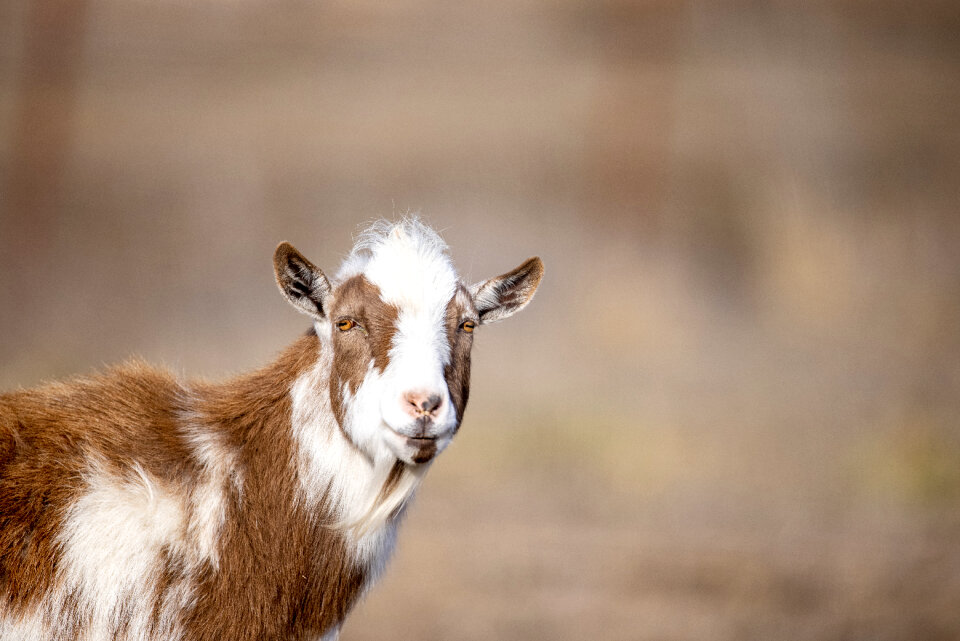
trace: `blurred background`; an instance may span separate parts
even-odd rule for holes
[[[437,0],[230,0],[3,0],[0,14],[0,389],[93,370],[135,354],[189,374],[218,379],[263,364],[309,326],[279,296],[272,278],[271,251],[284,238],[332,273],[367,220],[417,212],[441,230],[466,281],[490,278],[539,253],[548,269],[537,299],[523,314],[478,334],[470,409],[458,440],[437,462],[411,511],[387,576],[348,620],[342,640],[581,640],[958,639],[960,629],[960,4],[947,1],[740,2],[589,0],[494,0],[459,4]]]

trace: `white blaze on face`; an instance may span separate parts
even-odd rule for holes
[[[391,428],[402,432],[412,421],[406,410],[405,394],[413,392],[441,396],[441,406],[434,420],[434,434],[440,434],[451,428],[451,405],[443,370],[450,363],[450,352],[445,325],[446,308],[457,289],[458,278],[446,254],[433,245],[422,243],[408,236],[401,227],[397,227],[374,252],[364,271],[365,276],[380,289],[383,301],[400,309],[388,366],[383,376],[385,382],[381,404],[383,417]]]
[[[451,357],[445,322],[447,306],[457,291],[459,279],[446,252],[446,246],[436,233],[417,223],[396,225],[387,233],[378,233],[360,241],[354,254],[341,271],[341,277],[360,274],[379,288],[383,301],[399,309],[387,367],[380,375],[371,370],[357,391],[354,401],[374,402],[381,421],[397,434],[385,436],[392,451],[403,447],[404,437],[421,436],[438,437],[437,450],[446,446],[459,420],[452,403],[444,374]],[[409,413],[409,394],[439,397],[440,404],[426,429]],[[373,418],[366,407],[364,422]],[[354,425],[360,431],[371,427]]]
[[[404,428],[415,422],[407,410],[410,403],[407,395],[417,395],[421,397],[439,397],[440,405],[433,419],[433,429],[438,435],[451,428],[452,406],[444,375],[444,368],[450,363],[450,350],[444,325],[444,310],[401,307],[388,366],[384,373],[386,383],[381,403],[381,412],[384,419],[393,429],[404,433]]]

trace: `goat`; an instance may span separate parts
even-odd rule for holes
[[[135,360],[98,375],[0,395],[0,638],[5,641],[62,640],[215,641],[336,639],[345,616],[381,573],[394,547],[397,525],[432,461],[456,435],[468,400],[471,349],[475,327],[508,317],[529,303],[544,272],[540,258],[531,258],[510,272],[469,287],[460,282],[440,235],[414,218],[395,223],[379,222],[364,233],[332,281],[289,243],[280,243],[274,255],[275,277],[285,299],[312,319],[312,328],[265,368],[219,384],[183,380]]]

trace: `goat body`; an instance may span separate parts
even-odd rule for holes
[[[136,361],[101,375],[0,395],[0,640],[118,639],[204,641],[334,639],[347,612],[383,570],[393,548],[397,524],[430,463],[458,431],[467,399],[473,327],[514,314],[531,299],[543,271],[538,258],[505,275],[467,287],[455,276],[440,237],[414,219],[378,226],[364,237],[333,282],[286,243],[277,248],[274,265],[281,291],[294,306],[314,319],[313,328],[266,368],[221,384],[185,381]]]

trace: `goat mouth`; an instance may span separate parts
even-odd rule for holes
[[[436,442],[439,437],[436,435],[428,435],[422,434],[416,436],[404,433],[393,428],[388,425],[388,429],[395,435],[400,437],[412,445],[418,444],[423,445]]]
[[[390,432],[401,439],[402,449],[396,451],[398,458],[415,465],[425,463],[431,460],[439,453],[441,440],[443,435],[437,435],[431,436],[427,435],[413,436],[407,435],[390,428]]]

